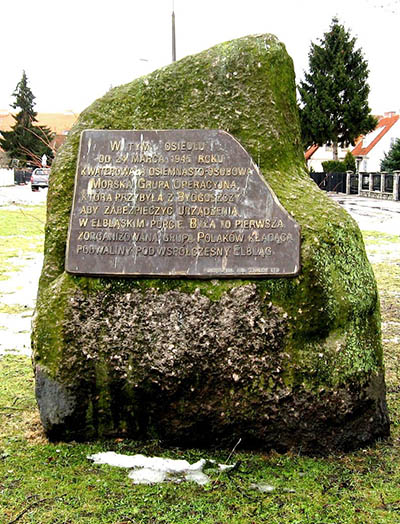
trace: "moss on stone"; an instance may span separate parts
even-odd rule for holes
[[[48,199],[44,265],[40,282],[33,337],[34,360],[54,379],[74,385],[87,393],[87,399],[81,398],[88,434],[94,427],[97,434],[128,431],[136,435],[160,434],[160,426],[151,417],[154,399],[169,398],[170,429],[174,429],[176,439],[191,440],[187,435],[199,428],[190,419],[210,421],[220,428],[212,435],[221,437],[251,420],[248,434],[273,446],[273,436],[264,428],[282,407],[281,420],[287,420],[287,428],[280,435],[288,443],[299,412],[307,408],[315,417],[319,406],[333,417],[340,400],[347,399],[356,414],[369,383],[378,384],[382,371],[379,307],[376,285],[358,227],[347,213],[323,194],[306,173],[300,137],[292,62],[283,45],[273,35],[256,35],[228,42],[182,60],[123,86],[112,89],[83,112],[53,164]],[[80,134],[83,129],[166,129],[170,128],[219,128],[231,133],[251,155],[282,204],[302,227],[301,272],[296,278],[210,280],[90,278],[67,275],[64,271],[64,259]],[[216,383],[206,381],[206,370],[183,377],[170,395],[171,382],[158,383],[157,373],[144,381],[143,363],[133,356],[161,343],[161,355],[168,356],[161,332],[149,339],[149,324],[142,318],[148,308],[136,310],[126,296],[135,296],[136,304],[144,304],[145,298],[154,310],[169,297],[176,305],[177,314],[184,314],[183,304],[187,302],[205,316],[205,304],[213,311],[230,311],[232,323],[242,318],[231,299],[253,289],[250,303],[258,305],[248,322],[272,322],[271,311],[279,311],[286,330],[277,356],[271,354],[278,327],[274,327],[260,350],[266,359],[276,364],[276,371],[249,372],[250,376],[243,382],[231,376],[220,386],[224,394],[205,401],[203,395],[209,386],[209,395],[215,395]],[[363,443],[387,432],[387,418],[384,405],[384,390],[378,385],[365,402],[376,407],[364,413],[374,422],[358,421],[361,426],[371,424],[360,439]],[[186,355],[201,359],[193,343],[183,338],[175,341],[184,366]],[[131,308],[142,320],[133,322],[134,330],[130,333],[125,315],[111,307]],[[120,395],[126,404],[115,421],[115,395]],[[103,322],[108,317],[117,340],[112,341]],[[249,326],[243,325],[239,331],[246,347],[246,332],[255,336]],[[210,409],[189,404],[201,400],[209,403]],[[191,394],[190,387],[202,388],[202,396]],[[332,431],[331,442],[345,444]],[[122,353],[124,360],[119,369],[115,364]],[[301,437],[312,442],[307,428]],[[257,370],[257,357],[248,357]],[[220,349],[225,356],[229,348],[222,345]],[[242,355],[240,345],[235,345],[237,355]],[[149,401],[147,412],[139,406]],[[88,332],[86,337],[81,333],[81,324]],[[187,429],[183,420],[182,413],[187,414]],[[114,328],[124,318],[121,328]],[[215,334],[212,344],[219,344]]]

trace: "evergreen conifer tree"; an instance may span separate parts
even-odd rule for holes
[[[369,86],[367,82],[369,70],[361,50],[355,48],[356,39],[352,37],[334,17],[329,30],[320,41],[320,46],[312,42],[309,54],[309,72],[305,74],[305,79],[300,84],[299,89],[301,100],[300,112],[303,138],[305,145],[317,144],[321,146],[325,144],[333,145],[333,159],[338,160],[338,146],[346,147],[354,143],[355,139],[362,134],[366,134],[376,127],[377,121],[371,114],[368,102]]]
[[[28,79],[24,70],[22,77],[13,94],[15,100],[11,107],[20,111],[13,117],[15,122],[10,131],[1,131],[0,145],[7,154],[11,160],[17,160],[24,164],[30,163],[38,166],[44,153],[48,158],[51,159],[53,155],[52,151],[49,145],[54,135],[48,127],[35,125],[37,113],[34,110],[34,103],[35,97],[28,85]]]
[[[381,162],[381,171],[393,172],[394,171],[400,170],[400,139],[397,139],[392,145],[388,153],[385,154],[384,158]]]
[[[355,174],[356,170],[356,162],[355,157],[350,153],[352,152],[348,151],[345,156],[343,163],[346,171],[353,171]]]

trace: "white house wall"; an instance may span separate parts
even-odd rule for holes
[[[308,169],[317,172],[323,172],[322,162],[328,161],[329,160],[333,160],[333,151],[331,146],[323,146],[318,148],[312,156],[307,162]],[[339,160],[344,160],[346,154],[348,150],[346,149],[338,148],[338,154]]]
[[[385,153],[388,153],[390,149],[393,142],[398,138],[400,138],[400,124],[397,122],[372,149],[368,154],[361,164],[360,171],[376,172],[380,171],[380,164],[384,157]]]

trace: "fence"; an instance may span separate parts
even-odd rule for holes
[[[29,183],[32,173],[32,169],[12,169],[0,168],[0,187],[16,185],[24,185]]]
[[[340,193],[355,194],[372,198],[400,201],[400,170],[393,173],[387,173],[383,172],[377,173],[366,173],[364,172],[357,174],[350,172],[344,173],[310,173],[311,177],[322,190]]]
[[[14,172],[14,183],[18,185],[21,185],[26,184],[30,182],[31,175],[33,170],[31,169],[15,169]]]

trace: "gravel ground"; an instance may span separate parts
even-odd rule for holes
[[[10,272],[10,279],[0,281],[0,303],[12,306],[17,306],[22,312],[14,314],[0,313],[0,355],[6,351],[16,351],[30,356],[30,329],[32,312],[35,304],[38,282],[44,257],[36,253],[26,253],[18,260],[18,264],[23,266],[22,270]],[[381,201],[353,196],[330,194],[329,196],[345,208],[358,222],[362,230],[375,231],[396,235],[400,234],[400,202]],[[47,195],[47,189],[32,192],[30,185],[23,186],[0,187],[0,209],[13,209],[16,204],[35,205],[46,201]],[[385,253],[374,253],[370,255],[371,261],[376,262],[385,259],[400,258],[400,235],[399,242],[385,246]]]

